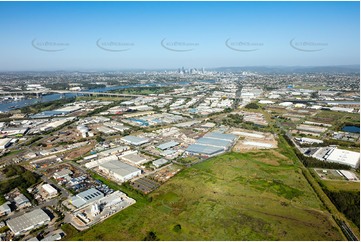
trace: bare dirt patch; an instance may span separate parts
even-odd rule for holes
[[[278,143],[275,137],[272,133],[260,132],[256,132],[252,130],[240,129],[235,129],[235,128],[231,130],[231,133],[241,136],[240,137],[233,149],[233,151],[238,152],[248,152],[253,150],[272,149],[276,148],[278,147]]]
[[[65,156],[65,160],[70,160],[75,159],[79,157],[84,155],[90,151],[94,148],[94,144],[90,144],[92,145],[85,146],[78,149],[72,151],[68,153],[66,157]]]

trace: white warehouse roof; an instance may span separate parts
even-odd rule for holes
[[[340,163],[348,165],[352,167],[356,168],[359,162],[360,158],[360,153],[341,149],[335,148],[331,153],[326,159],[326,161]]]
[[[9,145],[11,140],[13,139],[11,138],[2,138],[4,139],[0,139],[0,149],[4,149]]]
[[[53,194],[57,194],[58,193],[56,189],[52,186],[49,184],[45,184],[43,185],[42,186],[42,187],[45,191],[51,195]]]
[[[126,142],[134,145],[139,145],[144,144],[148,142],[149,142],[149,140],[144,138],[133,136],[129,136],[131,135],[123,137],[121,139]]]

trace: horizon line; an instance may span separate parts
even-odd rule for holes
[[[98,71],[96,72],[103,71],[155,71],[164,70],[162,71],[171,70],[176,70],[184,67],[186,69],[209,69],[232,68],[270,68],[305,68],[328,67],[345,67],[343,68],[352,67],[356,67],[360,68],[361,64],[336,64],[334,65],[253,65],[231,66],[205,67],[187,67],[183,66],[179,67],[157,68],[144,68],[140,67],[126,68],[108,68],[110,69],[104,68],[77,68],[71,69],[73,68],[57,69],[46,69],[40,70],[42,69],[25,70],[27,69],[21,70],[0,70],[0,72],[61,72],[94,71]]]

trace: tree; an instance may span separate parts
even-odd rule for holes
[[[250,109],[258,109],[259,107],[260,106],[255,103],[250,103],[246,105],[245,108]]]
[[[182,225],[178,224],[173,227],[173,231],[178,232],[182,231],[181,230],[181,226]]]
[[[155,232],[151,231],[150,231],[143,240],[146,241],[157,241],[159,240],[158,237],[157,237]]]
[[[96,136],[96,141],[99,143],[103,142],[106,140],[100,136]]]

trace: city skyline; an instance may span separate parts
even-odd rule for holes
[[[0,9],[2,36],[0,47],[0,71],[14,71],[91,70],[160,69],[177,69],[183,66],[190,68],[211,68],[233,66],[316,66],[359,65],[360,54],[359,37],[359,2],[139,2],[11,2],[0,2]]]

